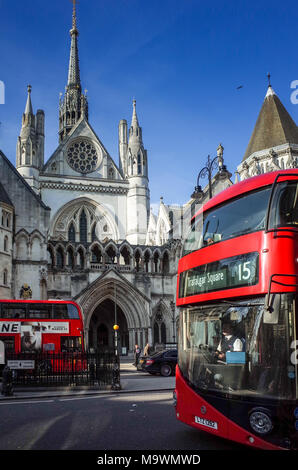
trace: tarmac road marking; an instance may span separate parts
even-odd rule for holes
[[[26,404],[30,403],[31,404],[48,403],[54,402],[54,400],[47,400],[31,401],[33,400],[20,401],[14,400],[16,401],[10,401],[12,402],[7,401],[0,403],[0,405],[22,404]]]

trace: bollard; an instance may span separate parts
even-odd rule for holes
[[[3,370],[2,377],[2,389],[1,393],[6,396],[12,396],[13,394],[13,378],[11,369],[6,365]]]
[[[121,390],[120,377],[120,367],[118,362],[117,357],[115,357],[115,361],[113,366],[112,375],[112,385],[111,389],[114,390]]]

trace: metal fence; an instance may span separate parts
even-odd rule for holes
[[[15,353],[7,350],[6,355],[6,363],[13,372],[13,382],[14,386],[65,386],[70,385],[75,386],[82,385],[97,386],[100,388],[106,388],[113,385],[115,381],[115,370],[119,372],[119,360],[115,355],[114,351],[79,352],[72,352],[54,353],[50,352],[32,353]]]

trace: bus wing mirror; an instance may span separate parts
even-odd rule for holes
[[[263,319],[263,323],[268,324],[276,324],[278,323],[279,315],[280,308],[281,298],[280,294],[267,294],[265,297],[265,303]]]

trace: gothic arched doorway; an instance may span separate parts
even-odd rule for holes
[[[126,348],[128,352],[129,342],[128,327],[126,318],[121,308],[117,305],[115,306],[115,302],[110,299],[106,299],[96,307],[92,315],[89,327],[89,347],[94,349],[103,348],[101,347],[112,349],[114,346],[115,333],[113,329],[115,322],[119,325],[118,336],[118,344],[119,352],[122,353],[122,348]]]

